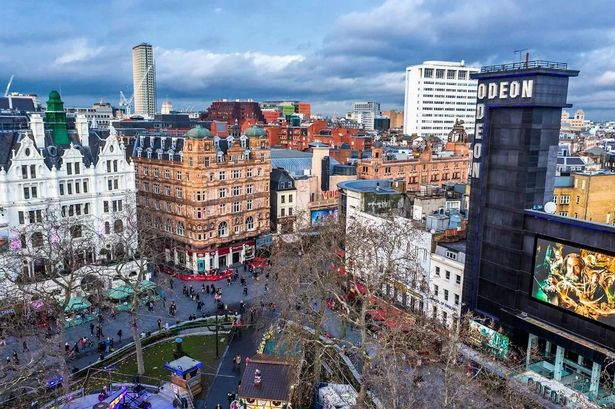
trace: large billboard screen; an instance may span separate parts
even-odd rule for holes
[[[337,220],[337,208],[334,209],[330,209],[312,210],[310,217],[312,225],[317,225],[326,223],[329,220]]]
[[[531,297],[538,300],[563,309],[605,325],[615,327],[615,255],[586,248],[579,245],[538,237],[536,241],[535,258],[531,293]]]

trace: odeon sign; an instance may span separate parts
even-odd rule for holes
[[[529,80],[513,81],[505,81],[482,83],[478,84],[477,101],[486,100],[493,100],[497,99],[500,103],[510,100],[528,99],[533,97],[533,92],[534,80],[530,79]],[[480,177],[480,163],[482,151],[482,143],[484,111],[485,105],[482,103],[478,103],[476,109],[476,125],[472,155],[471,177],[477,179]]]

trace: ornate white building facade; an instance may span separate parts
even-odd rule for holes
[[[124,146],[117,140],[113,128],[107,138],[89,132],[87,119],[82,115],[78,115],[75,125],[76,131],[68,131],[70,143],[58,143],[52,131],[45,130],[43,119],[38,113],[30,116],[30,130],[2,134],[2,151],[0,155],[0,234],[8,243],[8,251],[34,255],[21,260],[22,266],[15,266],[15,273],[33,280],[44,279],[46,264],[43,256],[36,258],[37,250],[55,239],[52,232],[48,231],[50,224],[64,223],[70,226],[70,234],[74,240],[87,242],[78,248],[84,264],[111,261],[117,251],[124,251],[117,236],[125,231],[131,212],[126,210],[135,207],[135,169],[133,163],[128,161]]]

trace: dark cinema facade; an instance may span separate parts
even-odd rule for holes
[[[606,365],[615,355],[615,328],[612,324],[615,310],[615,227],[546,213],[542,206],[553,199],[553,188],[562,108],[567,107],[568,78],[578,76],[578,71],[568,69],[566,64],[543,61],[528,61],[519,63],[485,67],[471,77],[478,79],[477,118],[472,152],[470,209],[463,297],[465,309],[486,320],[489,326],[515,345],[528,348],[525,369],[516,376],[554,403],[569,407],[581,404],[605,406],[615,397],[611,395],[613,369]]]

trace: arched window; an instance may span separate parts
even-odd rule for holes
[[[227,234],[228,233],[227,224],[226,222],[221,222],[218,227],[218,235],[221,237],[225,237]]]
[[[177,235],[183,236],[184,234],[184,226],[182,222],[178,222],[176,226],[176,231]]]
[[[32,247],[42,247],[43,245],[43,236],[41,232],[36,232],[32,234],[31,239]]]
[[[250,217],[246,218],[245,225],[246,223],[246,228],[249,232],[250,231],[254,229],[254,220],[252,216],[248,216]]]
[[[105,234],[110,234],[111,230],[110,228],[110,224],[109,222],[105,222],[104,228]]]
[[[121,243],[117,243],[114,248],[115,258],[116,259],[121,259],[125,256],[125,252],[124,245]]]
[[[114,221],[114,231],[115,233],[119,233],[123,232],[124,228],[122,220],[118,220],[120,219]]]

